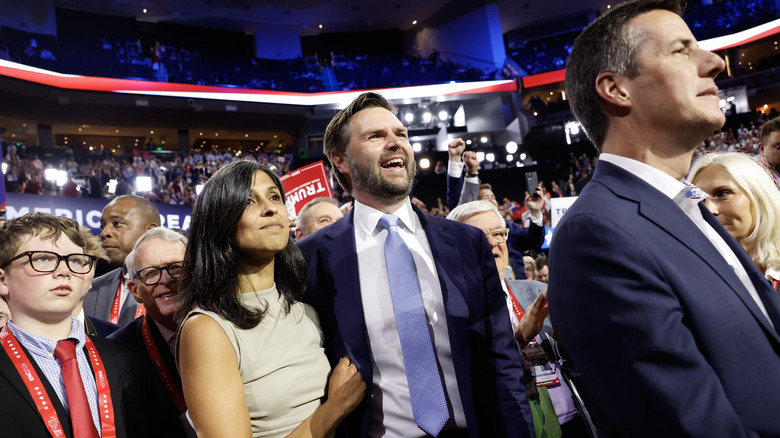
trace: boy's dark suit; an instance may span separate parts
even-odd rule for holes
[[[165,437],[166,435],[158,432],[159,416],[150,391],[153,370],[145,366],[139,352],[129,347],[110,340],[92,337],[92,340],[104,363],[110,386],[118,438],[147,437]],[[4,349],[0,348],[0,435],[9,438],[42,438],[50,436],[46,427],[27,388]],[[70,418],[50,384],[29,353],[25,351],[43,384],[56,410],[67,438],[72,438]]]

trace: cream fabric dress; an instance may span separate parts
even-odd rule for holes
[[[330,366],[324,352],[323,337],[316,312],[311,306],[299,302],[292,305],[289,313],[284,312],[281,297],[275,286],[271,289],[241,294],[240,299],[245,308],[269,307],[261,323],[252,329],[244,330],[238,328],[215,313],[198,308],[193,309],[186,317],[199,313],[210,316],[222,327],[231,343],[236,354],[250,416],[253,437],[282,437],[287,435],[318,408],[325,393]]]

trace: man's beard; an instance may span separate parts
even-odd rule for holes
[[[357,188],[377,198],[385,199],[391,203],[399,202],[408,197],[411,192],[416,171],[416,164],[414,160],[407,160],[407,178],[403,179],[397,178],[390,180],[382,176],[380,172],[381,167],[377,164],[376,167],[369,163],[364,164],[354,162],[349,153],[347,153],[346,157],[352,172],[352,181],[353,189]]]

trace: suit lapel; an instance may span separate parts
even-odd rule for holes
[[[326,237],[332,239],[324,244],[320,250],[322,257],[325,272],[329,272],[333,283],[333,309],[338,326],[338,331],[346,350],[367,381],[371,381],[372,370],[371,357],[369,350],[359,280],[358,263],[354,233],[353,210],[344,218],[336,222],[327,232]]]
[[[631,200],[639,204],[639,213],[687,247],[710,267],[714,273],[724,281],[740,299],[759,322],[776,341],[780,342],[777,333],[767,324],[767,320],[728,263],[704,234],[674,201],[636,176],[610,163],[601,161],[598,166],[592,182],[601,181],[618,196]],[[724,239],[738,256],[743,250],[732,245],[733,238],[725,232],[708,211],[704,216],[708,222]],[[747,271],[751,271],[752,262],[748,265],[740,258]]]
[[[452,316],[468,318],[468,304],[462,287],[465,283],[462,273],[463,273],[462,259],[459,255],[459,247],[455,236],[451,236],[447,231],[448,223],[421,212],[417,207],[413,207],[420,220],[426,235],[427,240],[431,250],[436,269],[436,273],[439,278],[443,299],[448,317]]]
[[[0,348],[0,377],[7,380],[19,395],[36,414],[37,418],[43,423],[43,421],[33,400],[31,395],[10,359],[2,348]],[[27,350],[19,343],[30,361],[42,384],[50,400],[52,405],[55,409],[63,431],[68,438],[72,435],[72,428],[69,415],[62,405],[56,393],[53,388],[49,383],[45,375]],[[2,394],[3,399],[11,400],[11,397],[7,394]]]
[[[470,327],[472,322],[470,318],[467,282],[463,275],[464,268],[459,246],[455,234],[447,231],[455,224],[423,213],[418,209],[414,207],[424,229],[428,243],[430,247],[440,285],[445,311],[452,358],[456,376],[458,382],[470,381],[471,375]],[[471,395],[464,394],[461,386],[461,398]],[[475,260],[472,255],[465,260]]]
[[[701,203],[699,206],[704,218],[721,236],[737,257],[745,269],[760,298],[766,309],[771,321],[775,328],[780,327],[780,303],[777,299],[774,292],[763,275],[758,269],[745,251],[737,241],[733,239],[707,208]],[[765,329],[772,334],[776,341],[780,342],[780,337],[775,329],[766,324],[766,319],[755,304],[753,299],[748,293],[747,297],[740,296],[743,301],[748,300],[746,303]]]

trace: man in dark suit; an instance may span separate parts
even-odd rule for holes
[[[107,254],[110,263],[115,269],[94,279],[90,290],[84,298],[83,307],[86,314],[122,326],[127,324],[142,314],[144,310],[130,295],[125,276],[124,264],[127,254],[131,251],[137,240],[144,232],[159,225],[160,221],[159,213],[155,205],[147,199],[132,195],[124,195],[116,198],[107,204],[102,213],[101,220],[101,243]]]
[[[352,437],[373,436],[508,436],[529,437],[534,435],[522,380],[523,364],[510,324],[497,271],[484,233],[472,227],[423,214],[408,200],[416,168],[406,129],[395,116],[395,107],[378,94],[366,92],[333,118],[326,131],[324,149],[343,188],[357,200],[349,215],[298,243],[309,266],[309,291],[306,298],[317,309],[326,341],[326,350],[332,361],[348,354],[363,376],[369,389],[363,402],[340,427],[339,435]],[[425,354],[434,361],[428,368],[427,392],[444,395],[435,400],[437,428],[422,424],[434,407],[418,405],[420,384],[415,373]],[[408,321],[398,314],[403,303],[422,316],[424,327],[406,331]],[[426,343],[419,354],[409,354],[406,346],[423,338]],[[399,293],[417,291],[410,295],[416,306],[398,301]],[[392,254],[409,263],[390,273],[386,271],[397,263]],[[390,248],[402,238],[404,251],[395,253]],[[399,289],[402,277],[407,288]]]
[[[480,229],[486,234],[494,256],[497,269],[502,278],[506,304],[516,339],[522,350],[526,360],[531,359],[536,366],[535,371],[546,370],[534,376],[526,375],[526,387],[531,389],[528,396],[534,415],[535,428],[538,432],[543,430],[550,436],[579,437],[586,437],[585,427],[579,416],[570,391],[558,369],[549,365],[550,361],[540,348],[552,333],[552,327],[547,317],[546,284],[535,280],[506,280],[506,273],[509,262],[509,254],[507,246],[509,231],[506,227],[506,222],[495,205],[486,201],[472,201],[458,206],[449,213],[447,219],[467,224]],[[553,413],[543,409],[542,405],[548,403],[553,406]]]
[[[780,405],[780,338],[780,307],[769,286],[744,251],[701,203],[700,191],[684,182],[696,146],[724,123],[714,79],[725,68],[722,58],[699,47],[679,13],[679,3],[670,1],[631,1],[619,4],[589,26],[575,42],[567,68],[566,87],[573,111],[602,155],[592,179],[558,225],[550,253],[549,310],[561,343],[580,372],[589,407],[603,436],[658,437],[711,437],[780,436],[780,419],[775,408]]]
[[[174,356],[177,325],[174,316],[178,298],[178,280],[181,275],[186,243],[186,238],[173,230],[157,226],[143,234],[138,240],[134,248],[126,258],[126,267],[130,274],[129,289],[134,299],[145,306],[146,314],[136,319],[109,336],[110,339],[132,345],[144,353],[145,362],[156,371],[157,379],[158,407],[169,421],[165,424],[167,430],[166,436],[186,436],[182,425],[189,426],[183,415],[187,410],[182,393],[181,378],[177,369]]]

